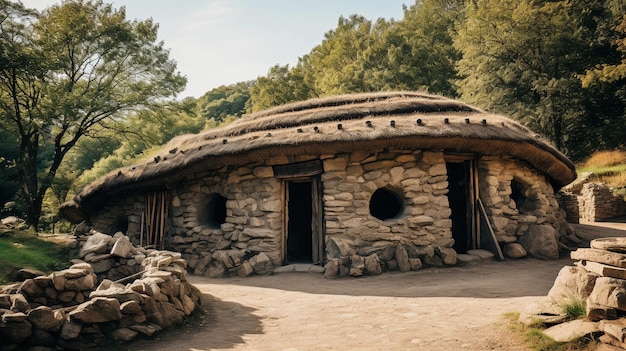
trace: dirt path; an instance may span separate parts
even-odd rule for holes
[[[571,263],[569,259],[550,261],[524,259],[501,262],[483,262],[464,267],[425,270],[406,273],[386,273],[380,276],[331,280],[322,278],[320,274],[292,273],[246,278],[210,279],[202,277],[191,277],[191,281],[206,297],[210,306],[207,323],[198,328],[187,328],[164,333],[154,340],[140,342],[132,345],[132,350],[405,350],[497,350],[526,351],[524,344],[506,329],[507,322],[504,316],[507,312],[523,311],[528,304],[544,298],[561,268]],[[613,235],[626,236],[624,227],[605,228],[586,224],[583,228],[586,238]]]

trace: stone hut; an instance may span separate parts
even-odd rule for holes
[[[573,163],[539,136],[511,119],[488,113],[458,101],[417,92],[387,92],[335,96],[288,104],[246,116],[227,126],[196,134],[177,137],[144,163],[114,171],[89,185],[60,207],[63,216],[77,223],[84,220],[97,231],[126,233],[135,244],[157,246],[182,253],[191,266],[214,267],[211,276],[240,273],[243,262],[269,261],[273,267],[294,263],[324,264],[349,258],[353,265],[369,257],[382,270],[405,269],[407,257],[414,269],[424,265],[454,264],[457,255],[482,247],[501,257],[503,248],[516,247],[514,258],[528,254],[538,257],[558,258],[560,241],[568,235],[568,225],[555,197],[555,191],[577,178]]]

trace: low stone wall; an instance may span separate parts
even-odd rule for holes
[[[548,294],[548,298],[545,304],[534,307],[521,316],[522,322],[529,324],[539,321],[550,327],[543,332],[555,341],[566,342],[590,334],[600,335],[599,341],[610,345],[615,349],[626,349],[626,281],[626,238],[606,238],[593,240],[590,248],[581,248],[571,253],[571,258],[577,261],[574,266],[565,266],[560,272]],[[562,306],[580,301],[586,305],[586,314],[584,319],[580,319],[568,321]]]
[[[568,223],[578,224],[580,220],[580,213],[579,196],[571,192],[561,191],[557,193],[557,199],[559,203],[561,208],[565,211],[566,219]]]
[[[592,222],[597,221],[602,221],[626,215],[626,203],[623,197],[614,194],[612,188],[604,184],[592,183],[586,183],[582,188],[581,195],[579,199],[580,215],[583,220]]]
[[[34,276],[22,282],[0,287],[0,344],[3,350],[16,350],[95,349],[103,342],[110,339],[129,341],[140,335],[150,336],[160,330],[178,323],[191,314],[199,301],[199,297],[186,278],[186,261],[182,259],[180,253],[144,249],[133,246],[127,237],[120,233],[113,236],[100,233],[91,233],[81,249],[82,260],[78,260],[70,268],[47,275]],[[117,278],[123,276],[127,278],[114,282],[106,277]]]

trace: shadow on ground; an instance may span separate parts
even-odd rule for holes
[[[196,350],[230,349],[236,345],[245,343],[244,335],[263,334],[261,318],[253,314],[256,309],[236,303],[217,299],[208,294],[202,294],[202,306],[203,312],[198,311],[184,324],[172,329],[161,332],[150,339],[136,341],[128,345],[126,350],[143,351],[178,350],[177,343],[184,343],[185,349]],[[121,350],[125,348],[117,348]]]

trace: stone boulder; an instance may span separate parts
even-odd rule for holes
[[[560,271],[552,287],[548,293],[548,297],[553,301],[557,302],[572,301],[585,301],[589,296],[594,288],[598,276],[583,269],[577,266],[565,266]]]
[[[508,257],[516,259],[525,257],[527,256],[527,252],[526,251],[522,245],[518,243],[509,243],[505,245],[504,244],[503,251],[504,255]]]
[[[527,232],[519,237],[518,242],[521,244],[528,254],[534,257],[544,259],[559,259],[559,248],[556,231],[552,226],[546,225],[536,225],[532,224]]]
[[[96,232],[90,235],[81,249],[79,253],[80,256],[83,257],[90,253],[99,253],[101,254],[107,252],[109,243],[112,238],[110,235],[105,234],[98,232]]]
[[[27,315],[28,316],[28,320],[35,328],[47,331],[58,331],[61,326],[63,322],[64,316],[63,312],[60,310],[56,311],[51,308],[47,306],[40,306],[36,308],[29,311]]]
[[[272,273],[274,267],[271,260],[265,253],[262,252],[257,255],[249,259],[249,261],[253,268],[256,274],[263,275]]]
[[[120,309],[120,304],[119,300],[113,298],[97,297],[80,305],[74,310],[69,313],[70,319],[78,320],[87,323],[100,323],[120,320],[122,316]]]

